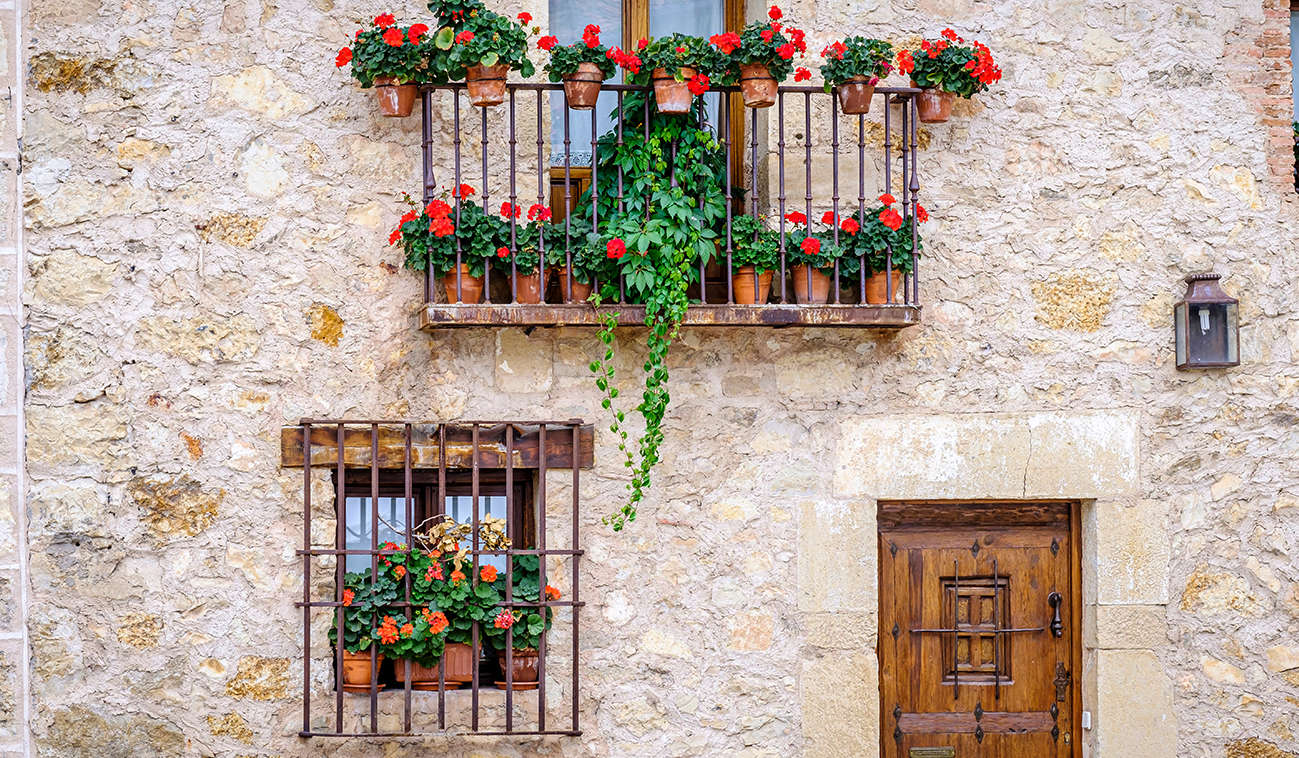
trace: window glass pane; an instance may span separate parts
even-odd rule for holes
[[[649,28],[652,36],[661,37],[679,33],[705,38],[725,31],[725,0],[649,0]],[[709,123],[717,126],[719,95],[713,91],[705,95]]]
[[[507,536],[510,532],[511,527],[505,495],[479,495],[479,519],[489,516],[505,520]],[[446,513],[459,524],[472,524],[473,519],[472,508],[473,496],[446,496]],[[492,565],[502,572],[506,570],[505,556],[480,556],[480,565]],[[461,542],[461,546],[467,549],[472,549],[471,541],[467,539]]]
[[[369,550],[372,545],[371,529],[372,517],[371,499],[367,497],[346,497],[346,517],[345,522],[346,550]],[[400,544],[405,541],[405,522],[406,506],[404,497],[379,497],[378,502],[379,523],[378,544],[389,541]],[[372,561],[370,555],[347,555],[345,565],[346,572],[362,572],[372,567]]]
[[[586,24],[597,24],[601,29],[600,38],[605,47],[622,46],[621,0],[549,0],[549,33],[557,37],[560,45],[570,44],[581,39]],[[595,110],[569,110],[570,165],[590,166],[592,117],[596,118],[597,135],[613,129],[614,122],[610,115],[617,106],[616,94],[605,91],[600,94]],[[563,166],[564,161],[564,98],[562,92],[551,93],[551,165]],[[621,77],[616,73],[612,81],[620,81]]]

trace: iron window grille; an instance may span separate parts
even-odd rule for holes
[[[303,737],[394,737],[455,732],[474,735],[579,735],[579,679],[580,561],[579,500],[580,468],[592,466],[593,429],[579,420],[522,422],[476,421],[437,423],[394,421],[306,419],[282,430],[282,465],[303,469],[302,593],[303,631]],[[514,680],[514,629],[505,630],[504,688],[491,687],[480,681],[484,640],[477,621],[472,626],[472,676],[468,692],[448,688],[444,659],[438,661],[438,684],[429,692],[414,691],[409,660],[391,664],[405,667],[400,690],[381,684],[379,658],[371,645],[371,679],[362,693],[344,693],[342,644],[333,644],[319,629],[341,628],[344,614],[343,587],[348,557],[368,558],[372,567],[393,552],[380,544],[380,500],[404,510],[398,528],[406,545],[416,545],[418,517],[446,515],[448,498],[469,496],[471,580],[476,588],[484,561],[503,561],[506,582],[501,609],[541,609],[554,615],[554,627],[540,634],[535,699]],[[539,589],[559,579],[548,563],[567,562],[567,598],[552,599],[541,589],[535,602],[514,597],[515,556],[537,556]],[[486,549],[480,542],[480,509],[486,496],[504,497],[510,543],[507,549]],[[567,529],[547,520],[547,479],[566,473],[572,478]],[[358,492],[367,500],[369,546],[348,548],[348,502]],[[563,682],[550,671],[552,687],[558,682],[564,713],[548,700],[548,662],[568,654],[558,669],[568,668]],[[410,573],[402,578],[403,598],[389,607],[412,612]],[[313,709],[313,692],[332,692],[332,713]],[[551,634],[563,630],[569,637],[563,651],[549,643]],[[332,535],[312,529],[329,525],[321,507],[334,511]],[[313,652],[313,637],[329,663]],[[333,503],[321,503],[323,493],[333,494]]]

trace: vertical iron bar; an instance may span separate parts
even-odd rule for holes
[[[571,148],[569,108],[565,97],[563,108],[564,181],[565,254],[565,263],[567,270],[567,278],[571,292],[572,270],[571,231],[571,213],[573,206],[571,191]]]
[[[838,154],[839,146],[838,97],[830,96],[831,109],[832,143],[832,203],[833,239],[837,248],[839,241],[839,227],[840,221],[838,205],[839,201],[839,158]],[[840,301],[839,288],[839,260],[836,256],[834,263],[830,290],[833,294],[833,302],[838,305]]]
[[[804,92],[805,128],[804,132],[805,152],[804,160],[805,166],[805,210],[807,231],[810,235],[813,215],[812,204],[812,185],[811,116],[811,92]],[[812,275],[813,265],[805,266],[806,289],[809,301],[813,299],[811,295],[812,291]]]
[[[758,202],[758,109],[750,109],[752,114],[750,127],[751,131],[751,155],[750,159],[751,165],[750,197],[749,198],[750,214],[756,218],[758,214],[757,206]]]
[[[484,214],[491,214],[489,199],[488,150],[487,107],[479,108],[481,128],[480,146],[481,154],[482,196]],[[491,261],[484,261],[483,302],[490,302],[491,298],[490,275]]]
[[[700,299],[701,303],[707,304],[707,291],[706,262],[701,254],[699,264]],[[705,128],[705,109],[701,107],[699,113],[697,128],[702,132]],[[704,194],[701,192],[699,196],[699,207],[701,211],[704,206]],[[719,93],[719,102],[724,99],[723,95]],[[723,107],[719,104],[719,113]],[[716,251],[716,247],[714,247],[714,254]]]
[[[732,256],[733,249],[732,242],[732,224],[733,204],[731,187],[732,183],[732,144],[730,138],[730,102],[719,106],[720,131],[722,138],[725,157],[725,176],[724,193],[725,197],[726,265],[724,277],[726,282],[728,304],[734,304]]]
[[[460,229],[461,225],[461,206],[464,199],[460,190],[462,183],[462,175],[461,166],[462,158],[459,89],[453,89],[453,136],[454,174],[455,188],[452,194],[455,206],[456,254],[455,281],[455,299],[457,303],[462,301],[462,278],[461,265],[463,261]]]
[[[311,616],[310,596],[311,578],[310,552],[312,544],[311,523],[311,425],[305,422],[302,426],[303,440],[304,521],[303,532],[303,614],[304,631],[303,654],[303,732],[311,732],[310,709]]]
[[[472,427],[471,494],[471,545],[472,565],[471,586],[476,588],[479,576],[479,518],[478,507],[480,492],[479,447],[479,424],[475,422]],[[473,731],[478,731],[479,715],[479,670],[480,648],[479,623],[476,619],[472,624],[471,633],[472,685],[472,713],[471,722]]]
[[[510,202],[513,209],[510,220],[511,285],[511,303],[517,303],[517,280],[518,276],[516,255],[517,251],[517,227],[518,201],[516,190],[516,94],[515,88],[509,88],[509,158],[510,162],[509,181]]]
[[[403,428],[404,436],[403,469],[405,528],[405,543],[411,551],[415,550],[412,535],[414,512],[413,497],[412,424],[406,423]],[[411,695],[412,687],[411,664],[410,659],[405,659],[403,663],[405,667],[404,698],[404,731],[408,733],[412,731],[412,718]],[[411,605],[410,588],[412,579],[408,571],[404,576],[405,601],[409,620],[413,623],[415,612]]]
[[[539,427],[538,436],[538,492],[536,498],[537,547],[539,552],[539,576],[540,600],[545,601],[545,589],[547,585],[546,518],[546,426],[543,422]],[[544,627],[539,639],[538,660],[538,731],[544,731],[546,727],[546,677],[547,631]]]
[[[787,268],[785,243],[786,239],[785,231],[786,199],[785,174],[785,130],[784,126],[785,104],[785,93],[778,90],[778,152],[779,174],[779,221],[780,283],[780,295],[779,302],[783,305],[786,301],[786,274]]]
[[[598,143],[597,121],[594,110],[591,115],[591,151],[590,182],[593,231],[598,231],[598,200],[599,196],[598,181],[598,163],[597,159]]]
[[[918,205],[917,195],[920,187],[916,171],[917,129],[918,117],[914,94],[907,97],[907,106],[911,113],[909,133],[904,138],[909,136],[910,142],[911,181],[910,185],[912,206],[912,217],[915,218]],[[920,303],[918,281],[918,234],[917,223],[912,224],[912,296],[910,304],[918,306]]]
[[[884,112],[884,142],[883,146],[884,164],[884,192],[889,194],[893,192],[892,178],[892,160],[891,147],[892,132],[891,111],[888,98],[886,96]],[[886,304],[892,304],[893,300],[892,273],[892,246],[886,241],[885,246],[885,272]],[[905,111],[903,127],[905,132]]]
[[[513,434],[514,428],[512,424],[505,423],[505,488],[507,533],[513,534],[513,494],[514,480],[513,473],[514,441]],[[509,732],[513,731],[513,625],[506,630],[506,659],[505,670],[506,692],[505,696],[506,710],[506,722],[505,731]],[[506,609],[514,616],[513,595],[513,550],[506,549]],[[510,541],[510,547],[514,547],[514,542]],[[544,561],[544,555],[539,558]]]
[[[572,450],[571,454],[572,472],[572,498],[571,509],[572,531],[571,541],[572,557],[572,583],[573,589],[572,608],[573,620],[572,642],[571,687],[572,731],[578,732],[579,686],[579,617],[580,609],[579,564],[581,556],[577,553],[579,542],[579,524],[578,511],[579,505],[580,444],[579,425],[575,423],[572,426]]]
[[[435,516],[441,516],[445,515],[446,495],[446,429],[445,424],[438,424],[438,464],[437,497],[435,505]],[[440,730],[445,730],[445,656],[438,660],[438,721]]]
[[[337,631],[335,655],[336,703],[336,732],[343,733],[343,655],[345,647],[345,623],[343,606],[341,604],[345,581],[345,554],[338,554],[336,558],[336,575],[335,602],[339,603],[336,614],[336,627]],[[345,430],[344,425],[340,423],[337,427],[336,438],[337,443],[336,474],[336,545],[338,550],[347,550],[345,531],[346,513],[345,459],[344,452]]]
[[[864,115],[858,115],[858,134],[857,138],[858,148],[858,207],[857,220],[863,230],[865,226],[865,214],[864,210],[865,194],[865,172],[864,168],[865,154],[864,139],[865,141]],[[867,265],[865,252],[859,252],[859,303],[866,304],[866,269]],[[884,103],[887,112],[888,100],[885,96]]]
[[[421,95],[421,107],[422,129],[421,148],[423,183],[422,201],[425,206],[433,199],[436,180],[434,175],[431,150],[432,140],[432,100],[433,93],[429,90],[422,90]],[[424,277],[425,303],[431,303],[433,299],[433,281],[432,266],[425,268]]]
[[[543,155],[544,144],[543,129],[543,90],[537,90],[537,121],[536,125],[537,163],[537,205],[548,207],[545,194],[545,165]],[[540,281],[543,303],[548,281],[546,269],[546,242],[545,227],[538,236],[540,255],[539,267]]]
[[[378,424],[371,424],[371,458],[370,475],[371,493],[370,497],[371,505],[371,552],[372,566],[371,581],[372,589],[377,580],[379,543],[378,538],[379,511],[378,500],[379,483],[378,454]],[[378,731],[377,724],[378,669],[377,654],[377,644],[370,647],[371,655],[370,712],[370,730],[373,734]]]

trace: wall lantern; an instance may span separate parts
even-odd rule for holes
[[[1180,370],[1188,370],[1234,366],[1239,365],[1238,301],[1227,295],[1219,286],[1220,274],[1206,273],[1186,276],[1187,294],[1175,306],[1176,367]]]

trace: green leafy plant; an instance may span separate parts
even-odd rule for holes
[[[551,209],[543,204],[534,204],[527,210],[527,224],[511,224],[507,219],[500,233],[502,244],[497,248],[493,263],[497,269],[509,273],[513,266],[519,274],[529,275],[539,270],[544,246],[548,258],[556,244],[562,245],[562,230],[551,222]]]
[[[688,81],[681,71],[682,68],[693,68],[698,72],[689,79],[694,94],[698,95],[707,90],[710,84],[709,77],[716,74],[721,67],[722,59],[719,51],[702,38],[676,33],[670,36],[652,39],[638,50],[643,66],[641,73],[632,79],[634,83],[646,84],[653,70],[661,67],[678,81]]]
[[[344,625],[343,648],[351,653],[361,653],[369,650],[378,636],[376,621],[381,613],[387,610],[398,598],[398,585],[387,572],[379,572],[375,581],[371,583],[371,572],[369,568],[361,572],[349,572],[345,574],[342,596]],[[330,643],[337,644],[337,615],[329,632]]]
[[[507,631],[513,629],[513,650],[534,650],[539,647],[541,636],[553,625],[553,611],[550,607],[526,606],[512,610],[503,608],[496,613],[491,624],[484,628],[486,641],[496,649],[503,652],[506,648]],[[535,555],[519,555],[513,557],[513,584],[512,599],[517,602],[538,603],[543,596],[543,590],[540,584],[540,557]],[[502,597],[506,596],[507,575],[498,571],[494,589]],[[561,598],[561,592],[552,586],[545,586],[544,596],[547,601],[555,601]]]
[[[785,80],[794,69],[793,59],[806,54],[805,33],[800,29],[780,23],[784,13],[774,4],[768,11],[769,21],[755,21],[748,24],[738,33],[728,32],[711,36],[708,41],[718,49],[720,54],[717,60],[718,71],[723,83],[733,84],[739,81],[740,75],[739,67],[743,65],[762,65],[767,67],[772,77],[779,81]],[[796,82],[810,77],[810,73],[801,68]]]
[[[567,231],[562,223],[553,224],[546,239],[546,257],[548,266],[558,267],[567,265],[570,258],[572,263],[572,273],[574,280],[583,284],[593,284],[597,281],[607,281],[617,276],[614,262],[607,257],[605,246],[600,237],[592,232],[589,216],[575,216],[569,218]]]
[[[967,42],[950,29],[944,29],[939,40],[922,40],[919,51],[901,50],[897,53],[898,71],[910,75],[915,86],[943,90],[967,99],[1001,79],[1002,71],[995,63],[988,47],[976,41]]]
[[[500,249],[508,243],[508,226],[502,218],[486,213],[483,208],[466,199],[475,192],[468,184],[462,184],[456,190],[444,193],[421,208],[408,194],[402,197],[409,208],[389,237],[389,244],[400,244],[406,255],[405,265],[414,270],[423,271],[431,268],[434,275],[443,276],[455,268],[458,244],[460,261],[468,265],[472,276],[482,276],[488,262],[498,257]]]
[[[743,266],[753,266],[757,273],[776,270],[779,266],[780,240],[779,232],[771,228],[760,218],[745,214],[734,218],[732,222],[732,242],[731,265],[734,271]]]
[[[832,269],[835,263],[844,253],[843,239],[837,240],[833,225],[824,223],[814,227],[803,213],[795,211],[786,214],[785,220],[793,226],[786,235],[786,261],[790,266],[803,265],[823,271]]]
[[[621,54],[618,48],[609,49],[599,42],[600,27],[595,25],[586,25],[582,39],[566,46],[557,46],[557,39],[552,36],[542,37],[538,42],[538,47],[549,52],[550,58],[544,69],[551,82],[559,82],[574,75],[581,63],[591,63],[598,67],[604,80],[614,76],[618,66],[613,57],[614,50]]]
[[[928,213],[923,206],[917,204],[915,216],[903,216],[899,210],[893,207],[896,201],[892,195],[885,193],[879,197],[879,205],[841,219],[841,225],[851,233],[841,234],[840,238],[844,245],[844,254],[840,263],[840,275],[848,280],[859,272],[861,261],[865,262],[868,274],[881,273],[891,270],[910,274],[915,266],[912,254],[912,227],[929,219]],[[921,250],[921,238],[917,229],[915,237],[917,257]]]
[[[336,58],[336,67],[351,66],[351,74],[363,88],[372,87],[376,79],[391,78],[401,83],[417,82],[426,77],[426,61],[429,48],[429,26],[419,23],[406,27],[396,26],[394,17],[388,12],[375,17],[368,29],[358,29],[351,44],[340,49]]]
[[[464,79],[468,67],[504,65],[526,77],[531,77],[536,69],[527,54],[529,28],[522,18],[516,21],[481,7],[459,11],[452,24],[439,29],[434,39],[434,46],[441,52],[431,64],[433,68],[445,74],[449,80]]]
[[[866,76],[869,84],[873,85],[892,71],[893,48],[889,42],[860,36],[852,36],[840,41],[834,42],[826,47],[821,54],[824,61],[820,68],[826,92],[858,76]]]

